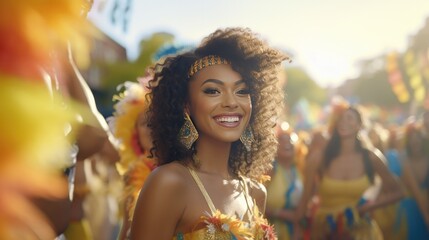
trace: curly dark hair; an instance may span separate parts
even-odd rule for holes
[[[176,161],[189,162],[194,151],[186,149],[178,140],[178,134],[181,127],[184,123],[184,109],[188,99],[188,87],[189,81],[188,72],[191,66],[196,60],[209,55],[217,55],[229,61],[234,70],[240,73],[250,90],[252,105],[252,115],[249,123],[252,129],[255,140],[252,144],[251,151],[247,152],[240,141],[236,141],[232,145],[229,161],[230,169],[236,174],[245,174],[252,178],[257,179],[270,168],[276,149],[276,140],[273,128],[283,99],[282,92],[278,84],[277,70],[283,60],[287,60],[287,56],[276,50],[271,48],[254,33],[249,28],[229,28],[218,30],[206,37],[196,49],[171,57],[166,58],[163,63],[158,63],[154,68],[155,72],[154,78],[150,83],[152,90],[149,96],[151,103],[149,109],[150,123],[152,130],[152,135],[154,142],[154,150],[160,165]]]

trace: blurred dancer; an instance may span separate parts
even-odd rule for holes
[[[123,197],[124,214],[120,233],[118,239],[123,240],[127,238],[138,194],[144,182],[149,174],[155,167],[155,162],[150,150],[152,147],[152,142],[148,125],[148,119],[147,112],[148,104],[146,98],[147,89],[143,86],[144,82],[141,83],[127,82],[124,84],[125,90],[117,96],[118,102],[114,105],[115,110],[113,117],[108,120],[114,135],[119,142],[119,151],[121,158],[117,166],[119,172],[123,177],[125,186]]]
[[[322,154],[310,154],[308,158],[304,194],[299,209],[299,216],[303,217],[309,201],[313,194],[318,193],[320,200],[320,204],[311,223],[311,239],[384,239],[375,222],[370,219],[367,213],[375,209],[399,200],[402,196],[399,186],[382,161],[383,155],[379,152],[367,149],[357,135],[362,126],[362,117],[356,108],[345,106],[337,111],[331,129],[331,135]],[[374,182],[375,175],[379,175],[383,183],[383,188],[388,189],[388,194],[381,195],[374,202],[368,202],[362,197],[364,193]],[[315,183],[317,178],[320,181],[317,192]]]
[[[283,122],[278,129],[277,133],[278,141],[278,148],[273,170],[271,174],[271,180],[267,186],[267,201],[266,214],[272,224],[273,222],[279,240],[297,239],[300,233],[297,224],[295,212],[301,197],[303,189],[303,179],[302,172],[306,153],[306,149],[303,143],[299,142],[298,135],[290,129],[288,123]]]
[[[427,196],[427,192],[429,188],[429,164],[428,157],[424,154],[423,141],[423,136],[421,131],[415,123],[409,123],[406,128],[405,141],[405,147],[406,155],[402,164],[402,173],[401,178],[408,192],[408,197],[401,201],[399,214],[406,219],[407,231],[407,235],[408,239],[425,239],[429,238],[429,202]]]

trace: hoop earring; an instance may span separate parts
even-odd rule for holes
[[[254,142],[254,138],[252,130],[250,126],[247,126],[241,136],[240,135],[240,140],[243,144],[248,152],[251,150],[251,147],[253,140]]]
[[[179,139],[180,143],[188,149],[192,149],[191,148],[193,144],[198,138],[198,133],[190,117],[186,112],[185,115],[185,121],[182,127],[180,128],[179,133]]]

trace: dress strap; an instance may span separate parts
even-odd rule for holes
[[[244,190],[244,195],[247,207],[247,211],[246,211],[248,215],[249,221],[251,221],[254,215],[253,210],[250,206],[249,201],[249,200],[251,197],[248,190],[247,181],[242,177],[241,176],[240,182],[242,182]],[[253,204],[256,204],[254,201]]]
[[[200,179],[194,170],[190,168],[188,168],[191,175],[198,186],[206,201],[206,202],[210,209],[213,215],[216,211],[216,209],[212,201],[205,188]]]

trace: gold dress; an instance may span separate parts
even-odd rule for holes
[[[261,213],[258,210],[255,203],[253,210],[248,208],[248,212],[251,222],[246,222],[236,217],[223,214],[218,210],[215,207],[205,188],[197,175],[192,169],[188,169],[197,184],[207,203],[211,211],[212,212],[201,216],[200,220],[195,226],[199,226],[203,224],[204,227],[188,233],[178,233],[172,240],[277,240],[273,227],[269,225],[267,220],[263,218]],[[247,202],[250,198],[247,188],[247,184],[245,180],[240,180],[244,182],[244,192]]]
[[[327,176],[323,177],[321,182],[319,191],[320,201],[320,205],[315,214],[312,224],[312,239],[340,239],[345,240],[349,239],[358,240],[379,240],[383,239],[382,234],[376,223],[367,216],[360,217],[356,208],[363,194],[370,186],[370,182],[366,174],[358,178],[350,180],[340,180],[331,178]]]
[[[278,164],[274,169],[274,173],[270,182],[267,188],[267,208],[276,209],[287,209],[292,210],[296,208],[302,195],[303,189],[303,180],[302,176],[295,165],[287,169]],[[292,223],[273,218],[268,220],[274,225],[279,240],[290,240],[293,232],[293,227]]]

